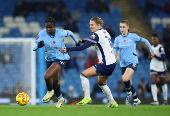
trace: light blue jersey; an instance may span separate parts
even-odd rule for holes
[[[69,60],[70,58],[68,54],[69,53],[62,53],[58,50],[63,49],[63,47],[65,47],[64,41],[63,38],[69,36],[71,36],[77,44],[78,42],[78,41],[72,32],[68,30],[58,29],[55,28],[55,36],[53,36],[49,35],[46,29],[44,29],[41,31],[39,33],[35,41],[35,43],[33,47],[33,51],[36,51],[38,48],[38,43],[42,41],[44,41],[45,58],[47,61],[64,60]]]
[[[144,42],[148,47],[151,51],[152,52],[154,51],[151,46],[149,42],[144,38],[138,36],[137,34],[133,33],[129,33],[125,36],[120,35],[115,38],[114,45],[114,53],[117,53],[118,49],[120,50],[120,67],[125,67],[130,64],[134,63],[138,63],[138,58],[136,54],[136,42]]]

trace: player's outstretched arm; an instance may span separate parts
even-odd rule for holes
[[[141,42],[144,42],[150,50],[151,52],[151,58],[155,55],[154,51],[151,45],[148,41],[148,40],[143,38],[142,37]]]
[[[67,30],[69,37],[70,35],[75,42],[77,47],[78,44],[79,46],[79,42],[75,36],[71,31]]]
[[[95,43],[88,41],[86,41],[83,45],[70,48],[68,48],[67,47],[66,52],[75,51],[81,51],[88,48],[93,45],[95,44]],[[61,49],[60,48],[60,52],[64,53],[63,52],[65,53],[63,49],[65,48]]]
[[[35,51],[39,48],[43,47],[44,45],[44,41],[42,41],[34,43],[33,47],[33,51]]]

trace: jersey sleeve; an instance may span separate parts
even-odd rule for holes
[[[151,45],[147,39],[141,37],[136,34],[134,34],[133,39],[137,42],[144,42],[150,50],[151,52],[155,52],[154,51]]]
[[[143,37],[138,36],[137,34],[133,34],[133,38],[135,42],[141,42],[142,38]]]
[[[94,45],[94,43],[89,41],[87,41],[82,45],[71,48],[66,48],[67,50],[67,52],[74,51],[81,51],[88,48],[93,45]]]
[[[119,49],[118,44],[117,38],[115,38],[114,43],[114,53],[117,53],[118,49]]]
[[[43,41],[42,35],[40,31],[36,38],[35,42],[33,46],[33,51],[36,51],[38,48],[38,43],[42,41]]]
[[[67,37],[68,35],[68,31],[66,30],[61,29],[60,32],[62,35],[62,36]]]
[[[64,37],[71,36],[72,38],[75,42],[77,45],[78,41],[77,38],[75,36],[71,31],[67,30],[62,30],[62,33]]]
[[[94,33],[89,37],[90,38],[85,40],[88,41],[89,41],[95,44],[99,41],[99,36],[95,33]]]
[[[162,47],[159,48],[159,53],[161,54],[165,54],[164,48]]]

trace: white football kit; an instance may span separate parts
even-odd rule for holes
[[[166,66],[165,61],[163,61],[159,60],[154,57],[151,59],[150,65],[151,75],[152,73],[157,74],[162,72],[166,72],[166,68],[167,70]],[[163,45],[158,44],[155,48],[152,44],[152,47],[154,50],[155,55],[159,57],[161,57],[161,54],[165,54],[164,49],[162,46]]]
[[[90,41],[96,44],[93,46],[95,47],[99,61],[99,64],[98,64],[94,66],[93,67],[98,74],[104,76],[111,76],[113,71],[114,71],[116,64],[116,60],[113,49],[113,44],[112,44],[110,35],[107,31],[103,29],[100,29],[98,30],[90,36],[90,38],[86,41]]]
[[[94,47],[95,47],[99,61],[99,63],[103,64],[108,65],[112,64],[116,62],[116,60],[113,50],[113,44],[112,44],[110,35],[107,31],[103,29],[99,29],[99,30],[92,34],[90,38],[87,40],[92,42],[95,43]]]

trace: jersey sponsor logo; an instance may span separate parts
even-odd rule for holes
[[[126,42],[126,40],[123,41]]]
[[[36,41],[39,37],[39,34],[36,38]]]
[[[131,42],[131,39],[128,39],[129,42]]]
[[[90,37],[91,39],[95,39],[95,35],[91,35]]]
[[[54,44],[57,42],[53,41],[53,45]]]
[[[125,44],[127,45],[119,45],[119,48],[126,48],[131,45],[129,44]]]

